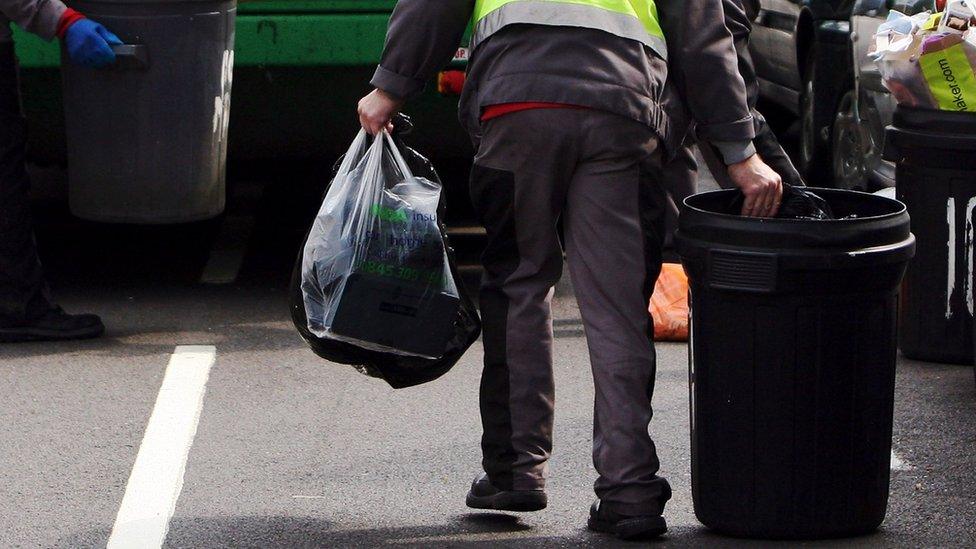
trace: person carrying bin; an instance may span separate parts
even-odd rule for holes
[[[362,127],[374,134],[388,129],[392,116],[450,61],[470,20],[475,20],[468,79],[460,103],[462,121],[477,145],[470,186],[474,206],[488,232],[481,296],[486,360],[481,385],[483,473],[472,485],[466,503],[473,508],[531,512],[545,508],[547,464],[552,448],[553,406],[551,295],[562,272],[563,257],[556,230],[557,218],[564,218],[571,271],[587,335],[596,390],[593,457],[598,474],[588,527],[625,538],[658,536],[667,531],[662,509],[672,494],[668,481],[658,476],[659,462],[648,429],[655,372],[653,325],[645,309],[661,265],[662,215],[665,197],[661,184],[641,184],[641,164],[659,164],[670,124],[664,109],[668,61],[689,85],[686,99],[702,140],[724,143],[729,174],[746,195],[745,215],[775,216],[781,197],[781,179],[752,152],[754,126],[719,0],[518,0],[399,0],[393,13],[382,60],[371,82],[376,89],[358,104]]]
[[[80,65],[95,68],[111,65],[116,60],[111,46],[121,44],[120,40],[103,26],[86,18],[80,13],[67,7],[58,0],[0,0],[0,342],[56,340],[97,337],[105,330],[101,321],[95,314],[70,315],[52,303],[37,251],[32,227],[29,199],[29,178],[26,171],[26,121],[22,114],[16,57],[10,23],[14,22],[26,30],[46,39],[60,38],[70,59]]]

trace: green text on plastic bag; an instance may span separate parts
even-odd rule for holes
[[[922,55],[919,60],[920,66],[931,92],[942,110],[963,111],[969,112],[976,111],[976,77],[963,48],[963,44],[957,44],[943,50]]]

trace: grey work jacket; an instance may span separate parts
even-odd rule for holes
[[[67,8],[60,0],[0,0],[0,42],[9,42],[13,40],[9,22],[15,23],[20,27],[47,40],[51,40],[55,37],[59,21],[62,15]]]
[[[685,128],[673,128],[667,105],[681,102],[669,101],[669,94],[680,93],[696,123],[700,139],[734,146],[732,156],[740,156],[754,137],[753,123],[731,35],[725,24],[721,0],[658,0],[657,5],[668,44],[669,62],[640,43],[594,29],[537,25],[510,25],[480,44],[472,55],[460,107],[461,122],[474,137],[480,134],[480,112],[487,105],[529,101],[566,103],[608,111],[638,120],[652,127],[670,150],[678,147]],[[420,93],[434,74],[449,63],[472,16],[475,0],[399,0],[392,16],[382,59],[372,81],[373,86],[408,100]],[[670,63],[672,82],[668,82]]]

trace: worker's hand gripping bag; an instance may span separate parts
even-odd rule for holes
[[[439,177],[428,160],[385,132],[373,139],[361,131],[340,163],[300,255],[292,278],[291,305],[293,321],[304,339],[318,356],[330,361],[355,366],[361,373],[383,379],[396,389],[432,381],[449,371],[480,334],[480,320],[474,305],[464,290],[442,220],[445,209]]]

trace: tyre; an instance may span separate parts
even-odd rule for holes
[[[800,143],[800,169],[810,186],[833,187],[833,174],[830,151],[830,135],[834,116],[838,102],[838,96],[825,67],[820,66],[824,60],[819,54],[821,46],[814,42],[808,54],[802,85],[800,110],[801,120]]]
[[[868,169],[867,160],[871,147],[867,130],[863,125],[855,109],[855,90],[849,90],[841,98],[832,124],[830,153],[831,157],[832,177],[835,188],[862,191],[868,190]]]

